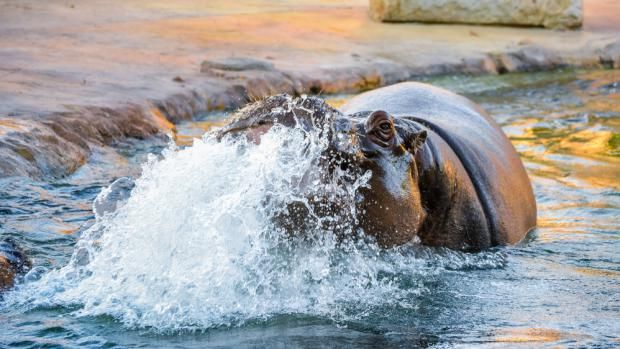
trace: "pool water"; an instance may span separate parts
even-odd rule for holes
[[[195,122],[179,125],[178,148],[160,140],[130,141],[97,151],[86,165],[68,178],[45,183],[14,177],[0,181],[0,234],[16,238],[32,257],[34,268],[14,291],[9,292],[0,308],[0,345],[29,348],[48,347],[168,347],[187,348],[220,347],[426,347],[439,348],[484,347],[620,347],[620,71],[568,71],[476,77],[448,76],[425,81],[465,95],[481,105],[499,122],[521,155],[534,186],[539,211],[538,228],[519,245],[470,254],[412,245],[385,251],[355,242],[341,245],[322,237],[309,242],[284,242],[275,232],[259,230],[270,211],[295,194],[284,190],[298,172],[313,165],[306,154],[287,144],[304,141],[293,134],[277,134],[250,152],[200,139],[192,146],[191,137],[199,137],[210,127],[220,125],[226,115],[203,115]],[[138,189],[117,215],[95,218],[91,202],[114,178],[139,175]],[[74,251],[90,247],[96,257],[87,265],[77,265]],[[347,96],[328,99],[336,106]]]

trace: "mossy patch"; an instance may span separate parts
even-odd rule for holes
[[[33,162],[35,161],[35,157],[34,156],[30,150],[26,148],[21,147],[16,149],[15,148],[15,152],[25,159],[29,161],[29,162]]]
[[[610,149],[609,153],[611,156],[620,157],[620,134],[618,133],[613,133],[608,142]]]

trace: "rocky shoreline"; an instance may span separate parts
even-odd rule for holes
[[[318,51],[316,57],[304,56],[291,48],[294,54],[271,57],[268,49],[261,51],[261,55],[252,55],[241,49],[226,57],[225,50],[217,50],[213,58],[194,63],[180,63],[178,71],[170,70],[174,65],[159,67],[141,80],[139,74],[133,77],[127,67],[93,75],[97,83],[91,90],[87,78],[78,86],[67,90],[68,97],[55,95],[65,82],[52,80],[49,87],[40,87],[37,81],[31,82],[17,60],[6,60],[0,66],[0,96],[4,96],[0,112],[0,177],[21,176],[47,180],[67,176],[87,161],[94,148],[109,145],[128,137],[142,138],[175,133],[175,124],[206,112],[236,109],[251,101],[278,93],[323,95],[359,92],[395,83],[433,75],[454,74],[497,74],[542,71],[563,68],[620,69],[620,42],[607,32],[595,35],[588,33],[575,34],[560,32],[553,34],[564,40],[574,35],[578,42],[547,45],[550,39],[540,40],[524,39],[497,47],[492,44],[482,44],[474,51],[456,47],[449,58],[445,54],[451,45],[428,52],[410,52],[417,39],[401,43],[393,37],[383,47],[380,31],[371,43],[359,43],[342,33],[339,37],[356,43],[337,52],[332,46]],[[458,26],[458,29],[471,28],[464,35],[470,40],[477,40],[478,35],[488,37],[487,42],[491,42],[493,32],[515,29]],[[105,87],[100,76],[121,81],[125,75],[136,86]],[[0,50],[0,57],[10,57],[10,48]],[[67,73],[58,79],[80,75]],[[421,43],[420,48],[427,50],[429,43]],[[20,90],[24,86],[24,93],[33,95],[26,98]],[[8,28],[0,33],[6,34],[15,28]],[[6,35],[0,37],[0,44],[7,39]],[[74,94],[76,101],[67,103]],[[196,57],[196,53],[190,53],[187,57]],[[337,8],[336,12],[350,10]],[[49,92],[49,96],[36,97]],[[99,99],[99,94],[107,97]]]
[[[464,60],[459,63],[434,65],[426,67],[408,67],[399,63],[371,62],[349,67],[319,70],[306,74],[268,69],[257,69],[253,67],[261,61],[247,58],[243,67],[232,70],[225,63],[202,71],[205,75],[220,82],[218,91],[204,90],[191,90],[185,93],[175,94],[167,98],[113,108],[101,107],[74,107],[71,111],[55,113],[41,117],[8,117],[0,119],[0,177],[25,176],[37,179],[59,178],[70,174],[87,161],[93,147],[110,145],[115,141],[129,137],[142,139],[158,135],[174,135],[176,123],[192,119],[195,115],[206,112],[236,109],[251,101],[279,93],[286,93],[296,96],[304,94],[324,94],[355,93],[395,83],[433,75],[456,74],[496,74],[544,71],[565,68],[620,69],[620,41],[608,45],[589,56],[564,56],[537,46],[528,45],[516,51],[489,54],[481,58]]]

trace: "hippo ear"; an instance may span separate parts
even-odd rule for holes
[[[411,134],[408,138],[407,142],[406,143],[406,147],[409,152],[413,154],[416,154],[418,150],[422,147],[427,138],[427,134],[426,130],[422,130],[422,131],[415,133]]]

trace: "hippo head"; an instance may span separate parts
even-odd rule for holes
[[[252,104],[238,112],[235,120],[219,131],[218,138],[228,134],[246,135],[247,139],[256,143],[260,142],[260,136],[268,131],[275,124],[306,129],[318,129],[328,137],[329,145],[326,154],[328,166],[345,168],[360,173],[371,172],[368,186],[360,188],[357,203],[355,220],[367,235],[374,236],[380,245],[386,247],[403,244],[411,240],[416,236],[424,217],[424,211],[421,203],[415,155],[426,140],[426,132],[414,129],[404,120],[396,119],[384,111],[377,111],[345,115],[330,106],[320,99],[315,97],[293,98],[287,95],[277,95]]]
[[[334,147],[339,150],[336,154],[341,154],[356,151],[355,163],[360,169],[372,171],[368,187],[360,187],[360,193],[363,198],[358,205],[358,220],[366,233],[374,236],[379,244],[385,247],[400,245],[412,240],[419,230],[424,217],[418,182],[418,171],[415,156],[426,140],[427,134],[425,130],[417,131],[405,120],[396,119],[386,111],[378,111],[358,113],[347,117],[347,122],[340,121],[340,125],[335,128],[335,138]],[[358,144],[353,148],[341,145],[343,138],[347,143]]]

